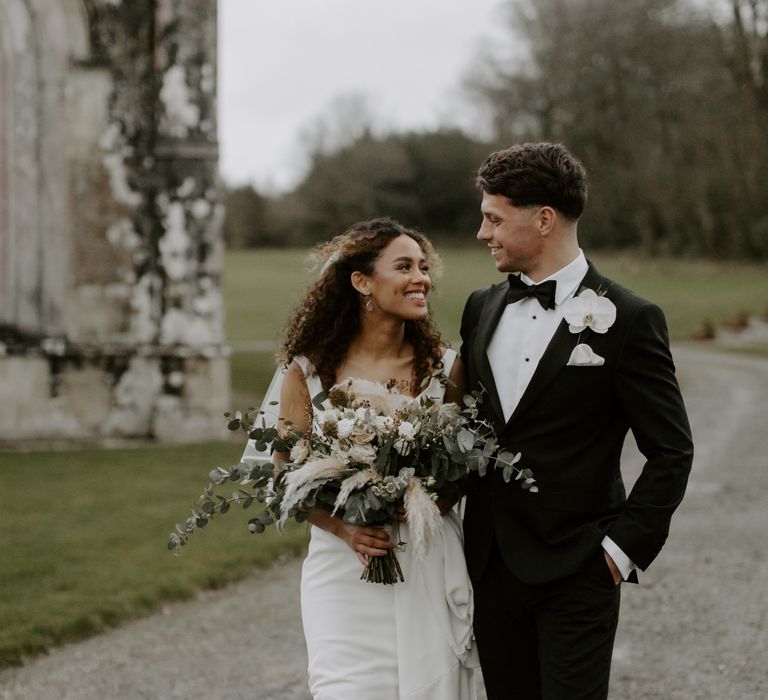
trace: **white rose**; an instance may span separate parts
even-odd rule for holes
[[[412,438],[416,432],[414,424],[413,424],[408,421],[404,421],[400,423],[398,429],[398,433],[401,437],[408,438]]]
[[[317,423],[325,428],[328,426],[336,425],[337,421],[337,417],[335,412],[332,408],[328,410],[318,411],[316,414],[316,419]]]
[[[385,416],[375,416],[373,419],[373,424],[376,431],[380,434],[384,434],[392,431],[394,427],[394,421],[392,417],[384,415]]]
[[[338,422],[337,429],[338,438],[343,439],[349,437],[354,427],[354,420],[348,418],[344,418]]]
[[[374,433],[369,430],[368,426],[362,425],[364,426],[357,425],[350,437],[353,442],[357,444],[364,444],[372,442],[376,437]]]

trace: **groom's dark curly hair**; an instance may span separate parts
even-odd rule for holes
[[[492,153],[478,170],[476,185],[483,191],[493,195],[503,195],[516,207],[537,206],[551,206],[570,220],[578,220],[586,205],[588,189],[586,170],[579,160],[562,144],[542,142],[517,144],[507,149]]]
[[[336,371],[345,358],[351,342],[361,329],[361,297],[351,284],[351,273],[358,271],[368,276],[372,274],[375,263],[385,248],[397,238],[405,234],[417,242],[433,271],[440,262],[430,242],[424,235],[389,218],[380,218],[357,223],[319,248],[314,257],[325,262],[324,268],[291,316],[286,326],[279,361],[287,366],[296,356],[305,355],[312,363],[326,391],[336,383]],[[417,393],[426,379],[442,364],[442,343],[440,335],[431,318],[427,316],[424,320],[405,320],[405,338],[413,347],[414,359],[412,379],[412,393]]]

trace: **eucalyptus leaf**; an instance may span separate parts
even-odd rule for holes
[[[458,448],[463,452],[468,452],[472,449],[474,445],[475,438],[474,433],[464,428],[459,431],[457,438]]]
[[[322,391],[314,396],[312,399],[312,405],[319,410],[323,410],[323,403],[328,397],[328,392]]]

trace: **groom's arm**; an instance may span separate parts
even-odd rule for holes
[[[640,475],[631,491],[620,515],[607,532],[607,537],[641,569],[645,569],[658,554],[667,537],[672,514],[682,500],[693,458],[693,448],[689,424],[669,347],[666,323],[661,309],[649,303],[638,308],[622,347],[616,370],[615,385],[618,398],[640,450],[647,460]]]

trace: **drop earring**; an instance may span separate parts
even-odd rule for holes
[[[371,295],[365,295],[364,307],[367,312],[372,312],[374,309],[374,304]]]

